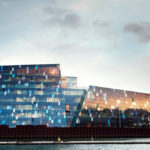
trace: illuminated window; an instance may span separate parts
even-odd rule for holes
[[[18,119],[18,115],[16,115],[16,121]]]
[[[79,117],[76,121],[77,124],[80,124],[80,120]]]
[[[22,98],[18,98],[17,96],[16,101],[17,102],[23,102],[23,99]]]
[[[98,91],[96,94],[97,98],[99,95]]]
[[[51,104],[49,107],[48,105],[48,109],[52,109],[52,108]]]
[[[94,93],[96,90],[96,88],[94,86],[93,89]]]
[[[29,83],[25,83],[24,86],[27,87],[29,86]]]
[[[70,105],[66,105],[65,109],[67,113],[68,112],[70,111]]]
[[[29,72],[29,67],[27,67],[27,75]]]
[[[22,91],[20,90],[16,90],[15,93],[19,95],[20,94],[22,94]]]
[[[57,119],[57,123],[60,124],[61,123],[61,119]]]
[[[75,106],[74,105],[73,110],[76,111],[77,107]]]
[[[36,88],[41,88],[42,86],[42,84],[36,84]]]
[[[49,121],[50,120],[53,118],[49,117]]]
[[[32,90],[29,90],[29,96],[33,95],[32,94]]]
[[[106,100],[107,94],[105,93],[103,94],[104,100]]]
[[[6,124],[5,123],[5,120],[2,120],[2,125]]]
[[[7,106],[7,110],[11,109],[11,106]]]
[[[56,92],[59,92],[59,90],[60,89],[56,88]]]
[[[1,72],[3,72],[3,66],[1,66]]]
[[[41,90],[38,90],[37,93],[37,95],[43,95],[45,93]]]
[[[78,98],[74,101],[78,103],[80,102],[80,98]]]
[[[103,92],[101,88],[100,90],[100,94],[104,93]]]
[[[51,102],[53,100],[49,97],[47,97],[46,100],[46,102]]]
[[[110,124],[110,120],[108,120],[108,126]]]
[[[58,112],[57,115],[60,116],[60,112]]]
[[[6,84],[5,86],[3,83],[2,88],[6,88]]]
[[[48,78],[48,76],[46,74],[45,77],[47,80]],[[45,75],[45,71],[44,73]]]
[[[36,88],[34,91],[34,94],[36,94]]]
[[[38,66],[35,66],[35,70],[38,70]]]
[[[8,93],[10,93],[10,89],[8,87]]]
[[[111,109],[114,109],[114,107],[115,106],[111,105]]]
[[[123,112],[123,119],[125,119],[125,114]]]
[[[7,92],[5,90],[4,95],[7,95]]]
[[[12,74],[12,78],[15,78],[15,74]]]
[[[16,124],[16,121],[14,120],[11,122],[14,124]]]

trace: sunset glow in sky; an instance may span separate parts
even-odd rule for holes
[[[27,64],[54,64],[56,63],[61,64],[62,75],[73,76],[77,76],[79,86],[86,87],[89,85],[95,85],[103,87],[109,87],[119,89],[132,90],[150,93],[150,16],[149,18],[150,10],[149,8],[150,4],[150,0],[0,0],[0,65]]]

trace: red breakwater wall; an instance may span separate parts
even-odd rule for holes
[[[0,139],[4,139],[9,138],[9,139],[18,138],[55,138],[59,137],[66,138],[88,138],[92,137],[99,138],[104,137],[102,138],[111,137],[115,138],[120,137],[150,137],[150,128],[116,128],[98,127],[81,127],[63,128],[56,128],[58,127],[52,128],[47,128],[47,126],[40,125],[36,126],[29,125],[23,126],[18,126],[15,128],[10,128],[7,126],[3,125],[1,126],[0,127]]]

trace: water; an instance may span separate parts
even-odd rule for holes
[[[57,145],[53,144],[55,145],[0,145],[0,150],[150,150],[150,144],[79,144],[63,145]]]
[[[0,150],[150,150],[150,144],[45,144],[43,145],[0,145]],[[111,139],[98,139],[101,141],[120,141],[128,141],[145,142],[150,142],[150,138],[121,138],[115,139],[109,138]]]

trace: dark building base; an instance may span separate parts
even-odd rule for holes
[[[106,138],[120,138],[145,137],[150,137],[150,128],[123,128],[95,127],[83,127],[63,128],[47,128],[47,126],[41,126],[43,125],[36,126],[29,125],[25,126],[18,126],[15,128],[10,128],[7,126],[0,126],[0,138],[1,140],[10,139],[30,139],[28,140],[37,139],[53,139],[57,140],[58,137],[63,138]]]

